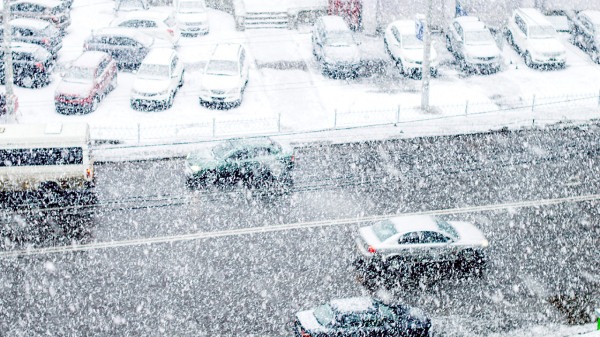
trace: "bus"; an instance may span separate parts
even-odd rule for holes
[[[95,200],[93,189],[95,184],[94,165],[91,154],[89,126],[85,124],[58,124],[0,124],[0,196],[4,201],[13,200],[16,196],[20,200],[37,196],[43,198],[53,197],[76,196],[76,200],[88,203]]]

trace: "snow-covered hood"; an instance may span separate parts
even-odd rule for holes
[[[529,41],[531,48],[532,52],[536,53],[565,53],[565,49],[561,42],[557,39],[553,38],[546,38],[544,39],[530,39]]]
[[[84,98],[89,96],[93,89],[93,83],[85,83],[69,82],[62,80],[56,89],[56,94],[60,94],[72,96],[76,96]]]
[[[204,75],[202,81],[202,87],[206,89],[213,90],[217,90],[228,91],[241,88],[242,84],[240,79],[238,76],[220,75]]]
[[[487,242],[482,232],[470,222],[458,221],[452,221],[448,223],[450,223],[455,229],[458,233],[460,238],[460,243],[466,245],[483,245],[487,246]]]
[[[135,79],[133,86],[133,90],[137,92],[144,93],[157,93],[165,91],[169,88],[169,79],[157,79],[139,78],[139,77]]]
[[[304,329],[312,333],[326,332],[328,330],[320,324],[316,319],[313,313],[313,310],[308,310],[297,313],[296,317],[301,324]]]
[[[347,44],[349,45],[331,46],[326,46],[324,49],[324,53],[326,61],[330,62],[351,63],[356,63],[360,61],[360,50],[356,44]]]
[[[500,51],[495,44],[491,44],[487,45],[464,45],[464,52],[467,57],[476,57],[480,58],[485,57],[499,57]]]
[[[413,49],[403,49],[404,57],[413,61],[423,62],[423,56],[424,50],[421,48],[417,48]],[[430,61],[433,61],[437,60],[437,54],[434,48],[430,48]]]
[[[191,13],[177,13],[177,21],[186,23],[189,22],[193,23],[202,22],[207,22],[208,18],[207,12],[195,12]]]

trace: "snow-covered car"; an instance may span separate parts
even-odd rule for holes
[[[55,60],[48,51],[36,44],[17,42],[11,43],[13,68],[13,82],[18,85],[23,87],[34,88],[45,86],[51,82],[51,77],[55,64]],[[5,84],[5,63],[0,61],[0,83]],[[0,48],[0,59],[4,60],[4,47]]]
[[[423,41],[419,40],[416,35],[416,23],[412,20],[398,20],[389,24],[385,31],[384,40],[384,46],[387,52],[396,63],[401,73],[409,75],[421,75],[424,52],[424,46]],[[432,45],[430,56],[430,71],[432,75],[436,75],[438,67],[437,53]]]
[[[209,30],[209,24],[208,13],[205,2],[204,0],[180,0],[176,2],[176,21],[182,35],[189,35],[208,34]]]
[[[462,16],[454,19],[447,28],[445,36],[447,49],[452,52],[463,69],[469,72],[473,71],[482,72],[498,71],[500,69],[502,62],[501,52],[496,43],[490,31],[483,22],[476,17],[470,16]]]
[[[116,88],[117,82],[117,67],[116,63],[110,55],[106,53],[97,51],[86,51],[70,64],[70,66],[64,73],[60,82],[55,91],[55,107],[57,112],[62,113],[83,113],[95,111],[101,100],[109,93]]]
[[[135,81],[132,88],[130,101],[132,108],[147,110],[152,110],[157,107],[168,109],[173,105],[173,101],[176,94],[184,82],[184,66],[177,53],[174,49],[161,48],[157,48],[150,51],[144,59],[137,72]]]
[[[570,21],[571,23],[570,31],[572,36],[571,41],[591,56],[592,60],[597,63],[600,63],[600,11],[586,10],[580,12]]]
[[[360,228],[356,240],[357,248],[361,256],[358,263],[365,265],[382,264],[386,266],[399,267],[439,263],[457,263],[465,268],[485,264],[485,251],[489,243],[480,230],[473,223],[462,221],[446,221],[433,216],[421,215],[414,216],[402,216],[383,220],[372,225]]]
[[[190,188],[203,187],[214,185],[234,185],[240,183],[247,187],[277,187],[290,188],[293,183],[291,173],[294,166],[294,155],[293,148],[276,142],[269,138],[226,140],[213,147],[190,153],[186,159],[186,167],[185,171],[187,184]]]
[[[27,18],[40,19],[50,23],[64,33],[66,29],[71,23],[70,10],[67,3],[63,3],[62,1],[54,0],[19,0],[21,1],[11,2],[10,9],[12,18]]]
[[[377,299],[366,297],[352,297],[348,298],[334,299],[311,310],[302,311],[297,313],[293,322],[293,333],[295,337],[364,336],[405,336],[426,337],[430,335],[431,321],[427,314],[421,309],[402,304],[386,304]]]
[[[58,52],[62,47],[62,38],[58,29],[48,22],[44,20],[24,18],[18,18],[10,21],[11,31],[11,37],[12,41],[16,41],[37,44],[49,51],[56,60]],[[0,27],[0,41],[3,41],[3,27]]]
[[[240,44],[235,44],[218,44],[215,48],[210,58],[207,62],[203,72],[201,76],[199,90],[199,100],[200,104],[211,104],[220,107],[228,108],[240,105],[249,79],[249,60],[244,46]]]
[[[312,50],[317,62],[319,62],[324,73],[333,74],[349,74],[357,72],[361,64],[361,52],[350,29],[342,17],[338,16],[323,16],[318,18],[314,24],[312,31]]]
[[[519,8],[514,11],[505,28],[505,32],[508,41],[523,57],[527,66],[531,67],[538,66],[557,66],[563,68],[566,64],[566,52],[565,48],[557,37],[555,29],[552,25],[541,12],[534,8]]]
[[[162,39],[169,42],[175,47],[178,43],[181,35],[174,16],[172,12],[154,11],[134,11],[123,14],[112,21],[111,20],[110,27],[132,28],[149,35],[155,38]]]
[[[146,10],[150,9],[149,5],[148,0],[115,0],[113,9],[116,15],[117,15],[133,11]]]

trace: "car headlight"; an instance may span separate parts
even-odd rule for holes
[[[200,171],[200,167],[197,165],[191,165],[190,168],[195,174],[197,172]]]
[[[489,246],[489,243],[487,239],[483,239],[485,240],[482,240],[481,245],[484,249],[485,248]]]

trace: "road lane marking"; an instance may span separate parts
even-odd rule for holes
[[[567,203],[573,203],[600,200],[600,193],[591,195],[575,196],[559,198],[486,205],[465,207],[399,214],[376,215],[364,217],[358,217],[295,223],[256,227],[234,229],[208,232],[202,232],[178,235],[153,237],[118,241],[98,242],[87,244],[51,247],[31,248],[19,250],[4,251],[0,252],[0,258],[5,258],[40,255],[44,255],[96,250],[114,248],[178,242],[214,238],[258,234],[292,230],[345,225],[353,225],[366,222],[377,221],[392,217],[404,215],[447,215],[469,213],[541,206],[546,206]]]

